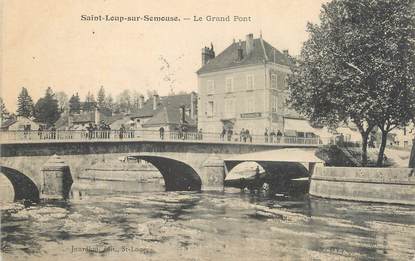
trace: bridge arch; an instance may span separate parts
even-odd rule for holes
[[[251,161],[228,161],[224,164],[226,164],[227,172],[229,173],[237,166],[244,163],[249,162],[255,162],[263,168],[266,173],[273,174],[279,174],[288,175],[293,178],[304,177],[309,176],[309,171],[302,163],[298,162],[273,161],[250,160]]]
[[[181,161],[166,157],[159,156],[145,155],[135,155],[133,156],[128,156],[128,158],[134,158],[143,160],[148,162],[155,166],[159,171],[163,177],[165,182],[165,186],[167,191],[179,191],[188,190],[197,191],[201,190],[202,183],[201,179],[199,175],[194,168],[187,164]]]
[[[0,173],[7,177],[11,183],[13,187],[14,191],[14,201],[23,200],[23,199],[30,200],[35,202],[39,201],[40,195],[39,190],[36,184],[33,180],[23,173],[13,168],[8,167],[4,166],[0,166]]]
[[[277,191],[288,191],[292,189],[292,179],[303,177],[309,177],[310,173],[308,169],[302,163],[298,162],[272,161],[251,160],[249,161],[229,161],[225,162],[226,167],[228,175],[225,179],[225,183],[229,186],[234,186],[238,187],[243,185],[238,177],[239,175],[234,176],[232,172],[238,166],[244,163],[249,162],[255,163],[262,167],[262,168],[266,174],[264,175],[260,175],[262,182],[266,182],[272,188]]]

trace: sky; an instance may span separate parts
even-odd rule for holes
[[[259,1],[241,0],[237,1],[221,0],[176,0],[87,0],[0,0],[1,15],[0,26],[1,51],[0,56],[0,94],[10,111],[16,111],[17,97],[22,87],[26,87],[34,101],[44,95],[46,89],[49,85],[55,92],[63,91],[70,95],[78,92],[82,100],[89,91],[96,94],[101,86],[114,97],[124,89],[130,89],[146,94],[146,90],[157,90],[160,95],[167,95],[172,89],[176,93],[183,91],[197,91],[197,78],[196,71],[201,67],[201,49],[212,43],[217,55],[234,41],[245,40],[246,34],[253,33],[256,39],[262,31],[263,39],[280,50],[287,49],[294,55],[299,54],[303,42],[307,39],[306,26],[307,22],[317,23],[323,0],[265,0]],[[94,16],[177,16],[182,20],[178,22],[131,22],[81,21],[81,15]],[[252,17],[249,22],[214,22],[204,20],[209,16]],[[204,21],[199,22],[193,21],[193,16],[202,17]]]

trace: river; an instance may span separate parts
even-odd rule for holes
[[[131,181],[124,192],[119,184],[113,190],[103,190],[92,184],[84,184],[74,198],[68,201],[45,202],[26,206],[20,203],[1,203],[1,245],[3,260],[136,260],[324,260],[414,260],[415,232],[415,207],[394,205],[371,204],[310,198],[306,194],[293,196],[243,192],[237,189],[228,188],[223,192],[165,192],[153,186],[154,191],[134,190]]]

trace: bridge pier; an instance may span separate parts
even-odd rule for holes
[[[40,198],[43,199],[67,199],[73,182],[70,171],[69,167],[61,158],[54,154],[43,166],[41,170],[42,178]]]
[[[210,155],[203,163],[201,169],[203,175],[200,175],[202,182],[202,191],[223,191],[224,189],[225,167],[224,162],[225,161],[214,155]]]

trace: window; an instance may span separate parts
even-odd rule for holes
[[[250,113],[255,112],[255,101],[254,97],[249,97],[248,99],[247,97],[247,102],[246,106],[247,110],[247,113]]]
[[[272,112],[277,112],[278,104],[278,98],[275,94],[273,97],[272,95]]]
[[[235,99],[225,99],[225,117],[232,118],[230,117],[235,117]]]
[[[286,90],[290,90],[288,84],[288,77],[287,74],[284,78],[284,89]]]
[[[277,109],[280,111],[283,111],[285,106],[285,98],[284,96],[280,96],[278,100],[278,105]]]
[[[247,85],[246,89],[249,90],[253,90],[254,88],[254,75],[247,75]]]
[[[226,78],[226,88],[225,88],[227,93],[232,92],[233,92],[233,78]]]
[[[213,80],[207,80],[207,93],[208,95],[213,94],[214,94],[215,89],[214,82]]]
[[[214,114],[214,103],[213,101],[209,101],[207,104],[207,109],[206,114],[208,117],[212,117]]]
[[[277,75],[275,74],[271,74],[271,89],[277,89]]]

